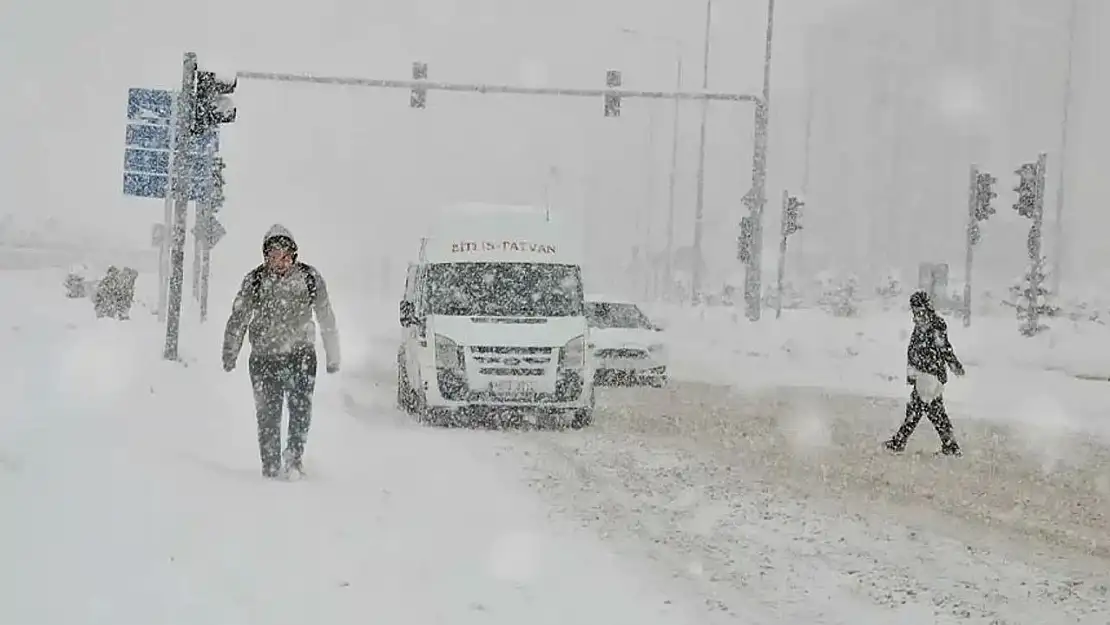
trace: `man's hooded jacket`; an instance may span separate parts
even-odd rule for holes
[[[290,231],[280,225],[274,225],[263,238],[263,253],[279,242],[292,251],[295,263],[283,276],[273,271],[264,263],[247,274],[235,299],[225,332],[223,354],[225,361],[237,359],[245,337],[249,338],[252,354],[267,355],[285,354],[315,345],[316,327],[313,317],[319,323],[327,365],[337,368],[341,362],[337,324],[324,279],[313,266],[296,261],[296,242]]]

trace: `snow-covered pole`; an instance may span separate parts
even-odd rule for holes
[[[172,233],[166,335],[163,358],[168,360],[178,361],[178,354],[184,273],[185,244],[190,181],[185,152],[191,129],[195,104],[195,92],[197,57],[195,53],[185,52],[183,62],[183,73],[174,144],[174,161],[172,190],[174,199],[174,215]]]
[[[1030,290],[1032,298],[1030,305],[1027,334],[1031,335],[1035,334],[1040,330],[1039,318],[1041,311],[1041,305],[1040,300],[1043,288],[1043,260],[1042,255],[1044,200],[1047,163],[1047,154],[1043,152],[1038,155],[1036,170],[1036,179],[1035,188],[1036,198],[1032,225],[1029,237],[1029,250],[1032,261],[1030,276]]]
[[[1019,301],[1018,311],[1024,315],[1025,320],[1020,330],[1025,336],[1033,336],[1040,330],[1039,317],[1042,306],[1040,300],[1043,295],[1043,270],[1042,245],[1045,185],[1047,165],[1047,154],[1041,151],[1036,162],[1023,163],[1015,172],[1019,177],[1019,184],[1015,188],[1018,198],[1014,206],[1019,215],[1030,219],[1032,223],[1027,239],[1027,247],[1030,263],[1026,281],[1025,296],[1026,302],[1024,308]]]
[[[168,303],[169,264],[169,257],[171,245],[170,234],[172,230],[173,210],[173,193],[166,193],[164,200],[163,226],[159,252],[159,273],[157,315],[159,323],[165,323],[166,319]],[[177,121],[180,116],[180,92],[174,92],[169,127],[171,145],[175,145],[173,141],[177,130]],[[171,149],[168,167],[170,172],[175,171],[175,154]]]
[[[783,287],[785,272],[785,261],[787,250],[787,242],[789,236],[801,230],[800,213],[805,204],[803,200],[796,196],[791,196],[788,191],[784,189],[782,199],[782,209],[777,277],[776,319],[781,318],[782,306]]]
[[[966,248],[963,299],[964,316],[963,323],[964,327],[969,327],[971,323],[971,308],[974,249],[978,235],[978,225],[976,217],[976,208],[978,201],[978,166],[973,163],[970,167],[968,197],[968,219],[966,233]]]

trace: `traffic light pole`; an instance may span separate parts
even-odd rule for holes
[[[185,245],[187,221],[189,173],[185,156],[194,106],[194,87],[197,64],[196,54],[189,52],[184,54],[182,85],[179,101],[176,132],[174,138],[174,156],[173,179],[174,215],[172,233],[165,346],[163,357],[167,360],[179,360],[180,323],[183,294]]]
[[[978,200],[978,178],[979,174],[977,165],[970,165],[968,199],[968,218],[966,234],[965,276],[963,294],[964,317],[963,322],[964,327],[970,327],[971,321],[972,278],[975,240],[975,232],[978,227],[978,222],[976,218],[976,208]]]
[[[1039,318],[1041,310],[1039,299],[1043,284],[1043,273],[1044,265],[1042,253],[1045,184],[1047,169],[1047,153],[1039,153],[1036,168],[1035,201],[1033,215],[1033,221],[1028,240],[1028,249],[1031,260],[1030,280],[1029,288],[1033,301],[1030,302],[1027,332],[1031,335],[1036,333],[1040,328]]]
[[[426,91],[444,91],[483,94],[532,95],[540,96],[605,98],[607,115],[612,99],[631,98],[704,101],[750,102],[755,104],[755,141],[752,160],[752,189],[745,202],[749,206],[754,226],[752,241],[752,252],[747,261],[745,285],[747,316],[754,321],[759,319],[761,306],[761,282],[762,226],[767,162],[768,122],[771,40],[774,4],[773,0],[769,3],[768,30],[762,95],[710,92],[706,88],[699,92],[630,90],[615,86],[602,89],[532,87],[498,84],[433,82],[425,78],[406,80],[356,78],[268,72],[240,71],[235,75],[237,79],[397,89],[410,89],[413,93],[414,108],[424,108]],[[701,259],[694,258],[695,288],[701,271],[697,266]],[[700,248],[700,229],[696,228],[694,248]],[[422,71],[413,75],[426,76],[426,67],[418,63]],[[696,216],[695,224],[700,223],[700,216]]]
[[[199,308],[200,320],[203,324],[207,319],[209,290],[210,260],[211,248],[207,236],[203,236],[200,245],[200,267],[199,290]],[[213,207],[210,204],[205,206],[205,210],[210,213]]]
[[[787,248],[788,229],[789,225],[788,216],[789,191],[784,190],[782,196],[782,216],[780,232],[779,253],[777,272],[776,311],[776,319],[781,318],[782,310],[782,302],[783,296],[782,292],[785,272],[785,260]]]

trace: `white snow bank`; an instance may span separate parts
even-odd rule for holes
[[[687,307],[652,307],[653,316],[665,323],[675,377],[731,384],[740,389],[771,386],[812,386],[884,396],[905,397],[905,350],[912,324],[907,311],[878,312],[855,318],[839,318],[815,310],[784,310],[782,318],[775,320],[772,312],[754,325],[730,307]],[[961,319],[948,317],[950,339],[968,371],[966,378],[952,378],[946,393],[956,409],[984,418],[1053,424],[1053,430],[1096,429],[1110,433],[1110,420],[1104,417],[1110,406],[1110,382],[1110,358],[1110,327],[1095,323],[1052,319],[1052,329],[1032,339],[1019,335],[1014,318],[974,317],[971,328],[964,328]]]

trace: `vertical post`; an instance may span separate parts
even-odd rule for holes
[[[171,150],[170,168],[171,176],[168,184],[164,207],[162,238],[159,251],[159,266],[158,307],[157,311],[159,323],[166,323],[169,274],[169,257],[171,242],[173,208],[172,181],[173,159]],[[171,135],[171,146],[173,140]]]
[[[202,244],[200,233],[200,221],[201,206],[199,202],[195,204],[193,236],[194,247],[192,273],[192,296],[195,301],[199,301],[200,293],[200,279]]]
[[[671,158],[669,181],[669,194],[666,233],[665,282],[665,295],[669,299],[674,282],[674,252],[675,200],[679,138],[680,100],[676,97],[674,103]],[[678,53],[676,61],[676,93],[681,92],[682,82],[682,56]]]
[[[173,213],[173,184],[175,161],[175,153],[171,148],[169,162],[167,189],[164,201],[164,207],[162,237],[159,250],[159,276],[157,314],[159,323],[166,323],[169,274],[169,254],[171,245],[170,241]],[[175,146],[178,120],[181,116],[181,92],[174,92],[172,101],[171,114],[169,123],[170,145]]]
[[[1060,161],[1056,197],[1056,215],[1054,229],[1055,255],[1053,261],[1052,292],[1057,295],[1060,291],[1062,267],[1065,247],[1064,240],[1063,213],[1065,201],[1068,160],[1069,134],[1069,121],[1073,90],[1073,59],[1075,43],[1076,24],[1078,9],[1078,0],[1071,0],[1068,28],[1068,37],[1067,60],[1064,89],[1063,111],[1061,125]]]
[[[172,233],[171,266],[169,280],[168,309],[164,352],[163,357],[167,360],[178,360],[181,311],[184,276],[184,248],[187,223],[189,179],[185,149],[191,128],[191,122],[195,104],[195,78],[197,66],[197,58],[195,53],[188,52],[184,54],[182,83],[177,130],[174,142],[175,161],[173,172],[174,215]]]
[[[763,219],[766,196],[765,190],[767,167],[770,101],[770,84],[775,0],[769,0],[766,36],[762,99],[756,104],[755,121],[755,143],[753,151],[751,217],[752,215],[752,230],[751,253],[746,273],[745,292],[748,319],[752,321],[758,321],[761,315],[762,299],[762,279]]]
[[[202,248],[201,267],[199,304],[200,312],[200,320],[203,324],[207,319],[210,269],[210,259],[211,249],[206,240]]]
[[[806,118],[804,132],[804,149],[802,177],[800,191],[803,198],[809,198],[810,177],[811,173],[812,127],[813,123],[815,94],[813,83],[812,68],[810,63],[806,81]],[[797,266],[795,271],[804,277],[806,266],[804,252],[804,230],[797,233],[796,248],[796,260]]]
[[[702,248],[704,213],[704,187],[707,122],[709,99],[702,99],[699,144],[699,154],[696,181],[696,195],[695,216],[693,240],[693,262],[691,278],[691,304],[697,304],[700,298],[703,258]],[[706,20],[703,62],[703,76],[702,87],[703,91],[708,91],[709,64],[710,58],[710,41],[712,18],[712,0],[706,0]]]
[[[777,276],[776,319],[781,318],[782,306],[782,293],[784,278],[788,231],[788,215],[787,217],[789,198],[788,190],[784,190],[782,196],[782,215],[780,233],[779,252],[777,272]]]
[[[1029,240],[1029,250],[1032,261],[1030,288],[1034,299],[1030,304],[1030,317],[1029,322],[1031,334],[1036,332],[1039,327],[1040,306],[1038,300],[1042,286],[1043,274],[1042,251],[1045,183],[1047,170],[1047,154],[1042,152],[1038,155],[1037,166],[1036,191],[1034,213],[1032,229]]]
[[[207,319],[210,266],[210,258],[214,231],[213,227],[216,223],[216,210],[221,204],[217,203],[216,175],[217,139],[216,130],[210,130],[204,160],[205,165],[206,184],[203,204],[197,203],[195,236],[198,241],[200,255],[199,266],[200,272],[198,297],[200,322],[204,323]],[[222,186],[219,193],[222,197]]]
[[[969,180],[968,218],[966,234],[965,276],[963,294],[963,309],[964,316],[963,323],[964,327],[969,327],[971,323],[971,310],[973,259],[973,253],[976,236],[977,222],[976,218],[978,167],[973,163],[970,167]]]

